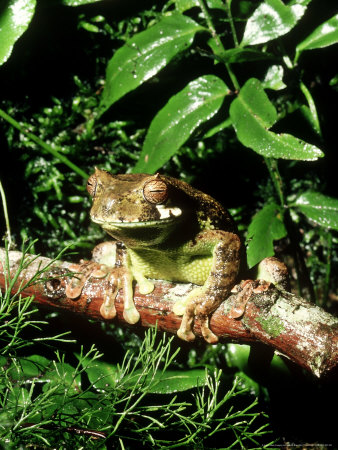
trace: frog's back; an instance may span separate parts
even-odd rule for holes
[[[195,208],[196,216],[200,226],[200,230],[217,229],[237,233],[237,227],[231,215],[219,202],[209,195],[202,192],[183,181],[165,175],[161,175],[169,185],[173,187],[173,198],[175,198],[175,189],[180,193],[176,196],[181,197],[181,201],[186,202],[186,208]]]

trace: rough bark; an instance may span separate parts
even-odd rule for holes
[[[295,295],[280,290],[268,283],[251,283],[254,288],[249,290],[243,304],[243,288],[238,288],[240,292],[234,292],[219,306],[210,319],[210,327],[221,341],[243,343],[262,342],[318,377],[325,375],[334,369],[338,362],[338,319],[318,307]],[[69,277],[71,263],[64,261],[51,264],[51,260],[43,257],[36,258],[27,266],[27,262],[31,256],[25,258],[27,268],[21,272],[12,289],[13,293],[19,290],[23,296],[33,295],[36,303],[58,309],[62,309],[94,319],[103,320],[100,309],[109,288],[107,278],[91,278],[85,284],[78,298],[69,300],[66,295],[66,288],[72,276]],[[161,281],[156,281],[154,291],[147,295],[141,295],[135,285],[135,303],[141,317],[139,323],[131,326],[152,327],[157,324],[159,330],[176,334],[182,318],[174,314],[172,310],[175,302],[187,294],[195,286]],[[9,252],[9,262],[6,266],[5,251],[0,248],[0,287],[5,288],[10,277],[13,278],[22,260],[22,253],[14,251]],[[119,290],[115,303],[117,315],[113,320],[128,326],[123,317],[123,291]],[[35,273],[47,266],[47,270],[41,275],[39,281],[30,282]],[[201,330],[197,319],[193,328],[197,338],[201,338]]]

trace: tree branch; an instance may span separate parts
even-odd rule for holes
[[[243,343],[262,342],[318,377],[325,375],[338,366],[338,319],[316,306],[295,295],[279,290],[269,283],[245,281],[236,287],[226,301],[219,306],[210,319],[210,327],[221,341]],[[51,265],[51,259],[27,255],[25,261],[33,260],[20,274],[13,287],[12,292],[20,291],[23,296],[34,296],[35,303],[53,308],[67,310],[77,314],[82,314],[91,319],[104,320],[100,311],[111,287],[108,277],[102,278],[91,278],[87,281],[76,299],[66,298],[66,287],[75,275],[70,273],[70,267],[74,272],[74,264],[62,260]],[[140,314],[140,320],[137,325],[131,326],[152,327],[157,324],[158,329],[171,333],[176,333],[181,323],[181,318],[173,313],[173,306],[177,300],[182,299],[194,286],[190,284],[182,284],[160,281],[156,281],[154,291],[147,295],[140,294],[136,285],[134,298],[136,307]],[[9,278],[13,278],[19,267],[22,256],[22,252],[10,251],[8,265],[6,265],[5,251],[0,248],[0,286],[3,290],[8,284]],[[115,301],[116,313],[116,321],[123,325],[128,325],[123,317],[123,291],[119,290]],[[201,332],[198,320],[196,319],[194,329],[197,338],[201,338]],[[47,270],[37,280],[30,282],[34,275],[47,266]]]

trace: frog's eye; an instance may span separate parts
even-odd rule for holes
[[[143,188],[143,194],[146,201],[153,204],[164,204],[168,197],[168,187],[166,183],[162,180],[157,177],[157,178],[151,180],[146,183]]]
[[[94,197],[95,195],[97,184],[97,178],[94,173],[93,175],[90,176],[87,182],[87,190],[91,197]]]

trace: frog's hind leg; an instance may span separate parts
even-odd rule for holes
[[[208,343],[213,344],[218,342],[217,336],[210,330],[209,323],[209,315],[216,309],[214,301],[212,307],[208,308],[203,301],[203,298],[205,290],[202,288],[196,288],[188,295],[186,309],[179,329],[176,334],[182,339],[188,341],[192,341],[195,339],[195,335],[192,330],[195,319],[198,319],[201,328],[201,332],[204,338]],[[216,307],[219,305],[216,302]]]
[[[179,329],[177,332],[178,337],[184,340],[188,341],[192,341],[195,339],[195,335],[192,330],[193,328],[194,317],[195,317],[196,304],[195,300],[196,296],[195,291],[200,291],[202,288],[196,288],[190,293],[186,299],[187,302],[181,324]]]
[[[186,299],[187,304],[179,330],[177,331],[177,335],[182,339],[188,341],[192,341],[195,339],[195,335],[192,330],[195,319],[198,319],[200,324],[202,335],[207,342],[212,344],[217,343],[218,339],[216,335],[209,329],[209,315],[214,311],[215,307],[208,308],[203,301],[205,295],[205,291],[204,287],[198,287],[189,293]]]
[[[201,331],[204,338],[207,342],[211,344],[215,344],[218,342],[218,338],[211,330],[209,324],[209,314],[199,305],[197,305],[195,312],[197,318],[199,319],[201,327]],[[212,312],[211,310],[210,314],[216,309],[212,307]]]

